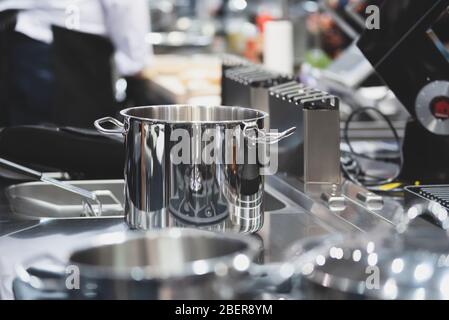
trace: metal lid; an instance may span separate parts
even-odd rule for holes
[[[142,106],[125,109],[120,112],[125,118],[156,123],[179,124],[228,124],[232,123],[239,124],[243,122],[254,122],[268,117],[268,113],[252,109],[234,106],[205,106],[183,105],[159,105],[155,106]]]

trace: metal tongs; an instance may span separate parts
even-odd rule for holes
[[[83,207],[85,212],[90,216],[97,217],[102,215],[102,205],[98,197],[104,195],[109,195],[110,192],[101,190],[92,192],[72,185],[52,178],[46,176],[42,173],[7,160],[0,157],[0,166],[4,168],[26,176],[43,182],[48,183],[54,186],[76,194],[83,198]]]

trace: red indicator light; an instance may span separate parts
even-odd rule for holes
[[[432,101],[431,106],[432,114],[437,118],[443,120],[449,119],[449,97],[440,97],[435,99]]]

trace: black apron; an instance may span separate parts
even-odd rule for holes
[[[93,127],[94,120],[109,115],[115,114],[118,108],[115,102],[113,87],[112,61],[114,50],[112,43],[104,37],[73,31],[58,27],[53,27],[53,52],[55,83],[54,121],[57,125],[89,128]]]
[[[8,91],[9,59],[9,54],[8,45],[10,42],[11,35],[15,27],[16,23],[17,14],[17,10],[8,10],[0,13],[0,128],[5,127],[9,125],[9,116],[7,104],[8,100],[8,96],[7,95]]]

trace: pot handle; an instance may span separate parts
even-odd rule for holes
[[[296,127],[290,128],[282,132],[278,133],[267,132],[258,128],[257,124],[246,124],[243,130],[243,134],[245,138],[246,138],[253,143],[258,143],[267,145],[271,144],[275,144],[288,137],[292,135],[296,131]],[[258,133],[256,138],[254,135],[250,135],[248,131],[254,130]]]
[[[112,117],[106,117],[99,119],[94,122],[94,125],[98,131],[104,134],[125,134],[124,124],[116,119]],[[115,126],[119,128],[117,129],[107,129],[102,126],[103,123],[107,123],[107,122],[111,123]]]

